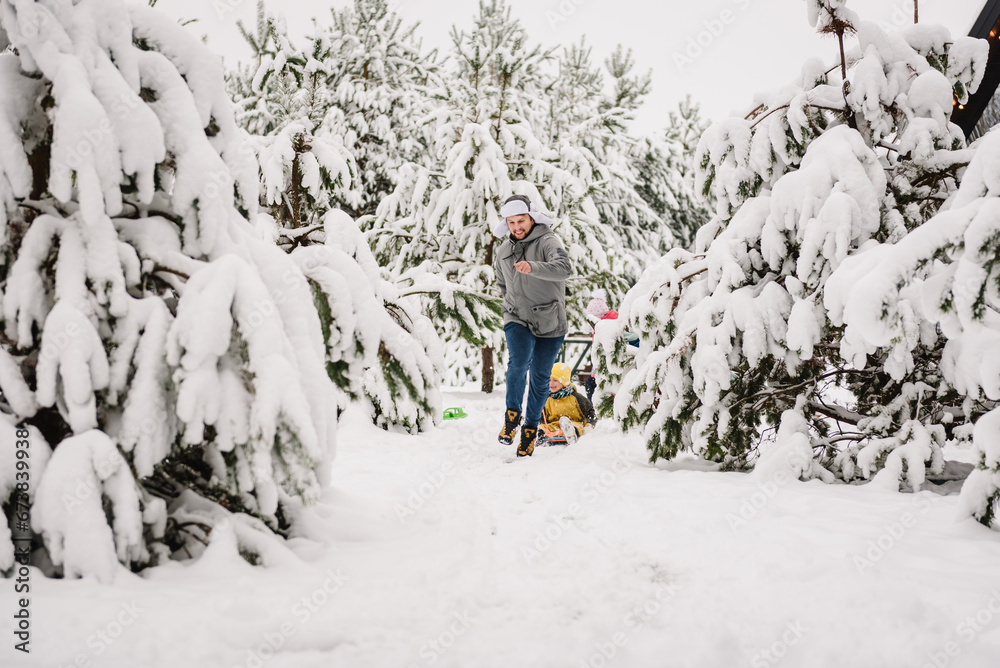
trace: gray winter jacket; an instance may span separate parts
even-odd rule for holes
[[[546,338],[564,336],[568,331],[565,302],[565,282],[572,274],[572,264],[560,240],[548,225],[535,224],[530,234],[523,240],[514,240],[508,235],[501,244],[495,255],[494,268],[503,298],[503,308],[504,324],[515,322],[525,326],[536,336]],[[527,274],[520,273],[514,268],[514,264],[523,260],[531,264],[531,272]]]

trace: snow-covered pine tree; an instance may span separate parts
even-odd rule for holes
[[[440,387],[443,364],[442,344],[430,319],[419,311],[419,301],[384,279],[363,234],[347,213],[334,209],[323,215],[323,243],[306,243],[291,250],[291,255],[310,281],[318,307],[327,348],[327,370],[331,378],[350,398],[367,402],[373,422],[384,429],[401,429],[410,433],[424,431],[438,423],[441,415]]]
[[[421,122],[430,111],[432,103],[427,89],[435,84],[439,68],[436,51],[423,52],[421,41],[414,35],[418,24],[405,24],[387,0],[354,0],[354,6],[332,11],[332,25],[327,29],[318,29],[311,43],[321,45],[317,50],[317,58],[328,65],[327,84],[333,93],[334,104],[327,110],[323,126],[332,133],[341,136],[357,162],[358,172],[353,209],[345,202],[339,206],[356,218],[374,214],[380,201],[396,187],[399,168],[407,162],[423,161],[428,154],[431,137]]]
[[[249,142],[257,156],[263,189],[262,202],[281,228],[294,230],[289,233],[297,240],[307,238],[312,231],[324,229],[320,217],[332,207],[346,199],[356,201],[358,197],[353,188],[357,169],[354,158],[337,133],[331,132],[322,125],[332,103],[333,91],[329,88],[325,71],[330,65],[322,59],[322,48],[316,44],[304,50],[295,46],[289,38],[284,21],[266,14],[264,3],[260,0],[258,4],[255,30],[251,32],[239,22],[239,29],[254,52],[254,61],[229,74],[229,85],[239,111],[237,119],[250,134]]]
[[[437,114],[434,160],[430,165],[410,165],[401,170],[398,188],[380,204],[371,228],[374,251],[395,278],[414,281],[412,292],[423,291],[419,282],[429,275],[443,275],[459,289],[429,293],[425,309],[449,318],[435,321],[446,342],[446,362],[452,381],[463,382],[478,377],[484,392],[493,391],[495,354],[502,344],[499,299],[489,294],[495,291],[492,262],[495,239],[492,234],[501,200],[512,192],[528,191],[537,203],[542,201],[528,176],[531,165],[540,158],[542,147],[527,119],[533,94],[538,93],[540,63],[548,55],[527,46],[525,33],[503,0],[482,0],[471,32],[453,31],[453,71],[440,95],[444,100]]]
[[[269,561],[270,530],[284,531],[295,521],[299,507],[317,498],[329,474],[335,439],[337,391],[324,372],[323,332],[307,280],[287,255],[257,236],[241,211],[254,212],[258,195],[255,161],[242,141],[224,85],[221,62],[183,28],[151,8],[111,0],[61,5],[0,0],[0,42],[14,47],[0,55],[0,222],[5,232],[0,243],[3,332],[0,342],[0,411],[4,424],[30,426],[32,528],[58,574],[113,579],[118,562],[137,569],[198,541],[188,539],[228,516],[224,530],[243,551]],[[5,514],[15,472],[5,463],[0,478]],[[9,542],[0,536],[0,570],[11,568]]]
[[[256,51],[257,70],[243,68],[229,79],[231,87],[246,94],[241,98],[247,126],[267,133],[249,137],[259,164],[264,203],[272,213],[257,216],[257,227],[269,230],[280,246],[289,251],[310,280],[323,323],[327,347],[327,369],[331,378],[352,400],[364,396],[370,405],[373,421],[384,428],[399,427],[414,433],[435,424],[440,412],[440,342],[433,335],[433,329],[412,302],[379,275],[378,266],[350,215],[336,208],[336,204],[357,203],[364,199],[353,185],[358,168],[349,148],[375,141],[370,135],[362,142],[355,135],[347,148],[340,137],[345,130],[329,123],[331,117],[343,118],[343,112],[337,109],[355,72],[333,72],[343,64],[334,49],[346,41],[352,51],[357,49],[357,37],[336,32],[352,25],[350,11],[333,17],[345,24],[310,40],[305,52],[294,47],[282,22],[267,15],[262,1],[258,6],[256,30],[253,34],[241,26],[245,38]],[[382,0],[357,0],[360,11],[373,12],[373,32],[388,18]],[[344,281],[353,286],[348,295],[342,294]],[[398,21],[392,14],[391,23],[398,31]],[[370,63],[372,75],[381,68]],[[390,120],[380,117],[380,128]],[[359,123],[363,115],[351,115]],[[364,27],[354,22],[355,32]],[[347,97],[356,101],[361,93]],[[366,271],[354,271],[356,264]],[[373,308],[373,299],[382,303]]]
[[[407,161],[423,161],[429,140],[419,122],[428,112],[429,98],[425,88],[432,83],[438,66],[435,52],[424,53],[414,33],[417,24],[406,25],[385,0],[355,0],[353,6],[331,10],[329,23],[314,22],[313,32],[298,49],[289,38],[283,22],[268,15],[263,0],[258,0],[257,25],[253,33],[240,25],[244,38],[256,54],[254,63],[243,66],[230,75],[230,86],[239,109],[238,120],[253,134],[266,137],[296,120],[317,136],[332,139],[351,160],[352,177],[328,187],[326,208],[339,208],[356,218],[374,213],[377,204],[395,187],[397,170]]]
[[[568,285],[567,312],[570,329],[588,331],[591,324],[585,319],[586,307],[595,289],[604,289],[614,299],[621,296],[636,280],[647,262],[654,257],[662,235],[657,217],[637,193],[635,177],[628,158],[634,142],[627,134],[629,116],[648,87],[648,82],[631,77],[632,62],[619,48],[607,64],[617,74],[612,92],[605,91],[605,75],[591,63],[591,48],[582,39],[563,50],[557,59],[558,66],[546,87],[546,148],[538,165],[541,196],[555,217],[562,223],[559,232],[579,272]],[[646,225],[645,232],[635,233],[635,225]]]
[[[320,69],[314,65],[307,68],[309,57],[291,43],[283,17],[276,17],[268,13],[264,0],[257,1],[254,27],[249,28],[240,21],[235,24],[254,55],[249,62],[237,64],[236,69],[226,73],[227,87],[234,102],[237,123],[253,135],[267,135],[283,125],[289,118],[306,114],[314,123],[321,112],[322,100],[310,105],[309,96],[296,95],[308,73],[316,72]],[[325,89],[316,89],[314,93],[322,93]]]
[[[660,234],[661,241],[658,250],[663,255],[675,244],[690,249],[694,246],[695,233],[711,218],[707,202],[695,188],[695,153],[699,139],[709,125],[700,117],[698,106],[689,96],[679,103],[677,111],[669,111],[667,125],[662,135],[641,138],[630,153],[632,167],[636,174],[638,193],[659,217],[663,226],[670,230],[670,236]]]
[[[634,156],[641,143],[628,135],[628,124],[648,94],[651,86],[651,73],[637,74],[631,50],[618,45],[604,63],[610,78],[611,90],[600,98],[598,107],[605,116],[612,115],[617,116],[617,127],[611,126],[614,132],[599,134],[589,141],[608,175],[595,195],[602,223],[616,229],[623,243],[642,269],[662,253],[662,249],[672,247],[677,242],[669,227],[664,226],[661,218],[642,196]],[[639,276],[631,275],[628,283],[633,283]]]
[[[986,43],[968,38],[952,39],[942,27],[916,26],[888,35],[875,24],[862,23],[840,2],[807,1],[818,30],[842,36],[857,30],[858,47],[842,52],[834,68],[807,62],[800,81],[764,98],[747,119],[731,118],[708,129],[699,146],[700,184],[715,206],[715,217],[699,231],[694,252],[676,248],[651,267],[625,300],[620,321],[598,325],[596,358],[609,395],[603,403],[628,428],[642,430],[654,460],[688,449],[738,467],[753,459],[765,428],[782,426],[786,454],[802,477],[867,477],[883,466],[894,484],[905,472],[905,483],[914,488],[923,482],[925,467],[941,466],[940,446],[948,435],[937,420],[962,402],[942,376],[939,337],[932,326],[909,330],[919,348],[909,359],[891,348],[851,349],[828,299],[827,279],[846,259],[873,244],[895,241],[939,207],[955,188],[957,174],[969,159],[960,130],[949,122],[953,94],[960,101],[979,85],[986,59]],[[628,327],[643,339],[634,361],[618,335]],[[840,386],[848,392],[830,393],[830,386]]]
[[[939,328],[945,342],[933,349],[944,380],[938,388],[928,388],[953,399],[950,407],[933,398],[921,415],[932,427],[957,439],[973,439],[978,464],[961,489],[966,510],[988,526],[1000,526],[1000,356],[1000,200],[997,195],[1000,133],[993,131],[980,142],[958,190],[942,211],[895,242],[874,243],[844,262],[830,277],[825,299],[834,323],[843,323],[844,352],[859,357],[859,364],[879,351],[889,351],[884,367],[896,382],[905,381],[920,364],[930,331]],[[905,446],[917,457],[905,457],[909,476],[913,458],[926,457],[927,443],[915,437]],[[882,445],[875,441],[855,455],[857,461],[883,456]],[[890,461],[897,467],[904,462],[896,459]]]

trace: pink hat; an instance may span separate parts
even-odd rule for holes
[[[589,304],[587,307],[587,312],[592,315],[599,318],[603,318],[610,310],[605,300],[600,297],[595,297]]]

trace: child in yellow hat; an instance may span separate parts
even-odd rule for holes
[[[573,444],[586,428],[596,422],[596,414],[590,400],[576,390],[572,382],[572,371],[565,363],[557,363],[552,366],[549,384],[550,395],[543,408],[543,432],[550,433],[561,430],[569,444]]]

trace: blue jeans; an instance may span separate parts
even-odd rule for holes
[[[510,321],[504,327],[509,355],[506,377],[506,404],[508,409],[520,412],[524,398],[526,378],[530,374],[527,405],[524,415],[524,427],[536,428],[544,405],[549,393],[548,386],[551,370],[564,340],[563,336],[549,338],[535,336],[524,326]]]

